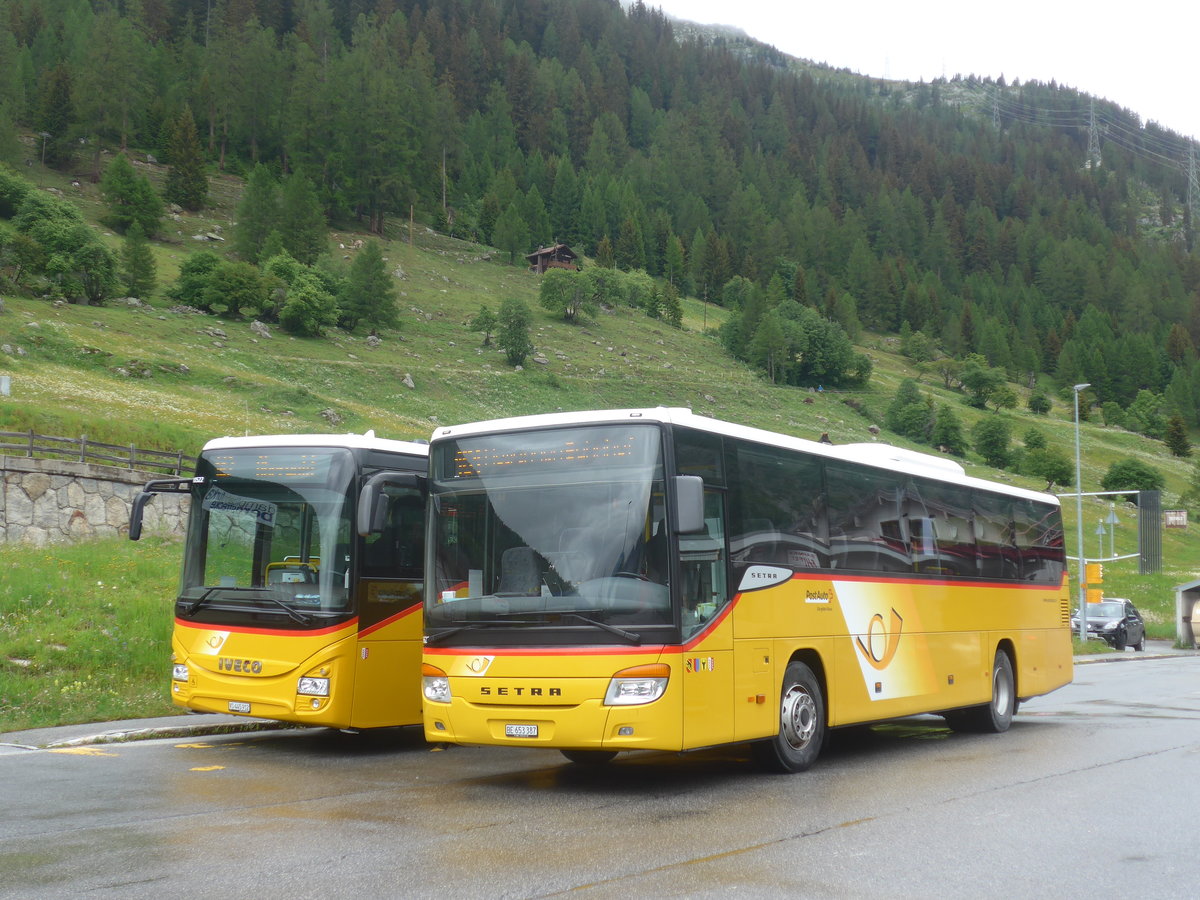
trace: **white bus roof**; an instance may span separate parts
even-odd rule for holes
[[[498,419],[437,428],[433,436],[434,441],[480,434],[561,426],[647,422],[680,425],[716,434],[805,452],[826,458],[868,465],[969,487],[974,487],[1059,506],[1059,500],[1054,495],[969,476],[960,464],[950,459],[882,443],[859,443],[834,445],[736,424],[693,413],[690,409],[674,407],[564,412]]]
[[[231,436],[217,438],[207,441],[202,451],[242,448],[258,448],[321,447],[377,450],[419,456],[428,456],[428,443],[384,439],[376,437],[372,431],[365,434],[291,434]]]

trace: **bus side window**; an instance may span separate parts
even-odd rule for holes
[[[715,491],[705,490],[705,529],[703,533],[679,535],[679,544],[684,635],[692,633],[716,616],[729,600],[726,584],[726,570],[723,495]]]
[[[390,494],[384,527],[382,533],[363,539],[362,575],[368,578],[420,578],[424,544],[424,510],[421,498],[414,492],[407,491],[401,494]]]

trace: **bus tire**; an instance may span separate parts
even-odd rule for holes
[[[617,751],[595,750],[576,750],[564,749],[560,751],[569,761],[578,765],[589,766],[603,765],[611,761],[617,755]]]
[[[825,703],[819,680],[807,665],[794,660],[786,668],[781,687],[779,713],[779,732],[773,737],[754,744],[755,757],[768,770],[784,773],[796,773],[809,769],[819,756],[826,734]]]
[[[997,650],[994,659],[992,674],[992,697],[988,703],[975,707],[946,714],[947,723],[956,731],[979,733],[1001,733],[1008,730],[1017,707],[1015,683],[1011,661],[1003,650]]]

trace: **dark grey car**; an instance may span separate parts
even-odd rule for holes
[[[1087,632],[1089,637],[1104,640],[1115,649],[1122,651],[1130,644],[1137,651],[1143,651],[1145,646],[1145,629],[1143,620],[1139,612],[1130,600],[1121,598],[1104,598],[1100,602],[1088,604],[1087,611]],[[1078,610],[1072,617],[1072,631],[1078,634],[1079,627]]]

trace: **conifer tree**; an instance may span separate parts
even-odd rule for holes
[[[778,311],[774,309],[768,309],[760,319],[751,339],[749,349],[750,361],[764,368],[771,382],[775,383],[782,372],[788,349],[788,341]]]
[[[175,119],[169,134],[168,154],[169,166],[164,194],[168,201],[186,209],[195,211],[203,208],[207,200],[209,188],[202,149],[198,137],[191,109],[185,106],[183,110]]]
[[[41,101],[37,117],[39,135],[41,142],[41,161],[50,167],[63,167],[71,161],[73,148],[71,131],[74,123],[73,84],[70,71],[66,64],[62,64],[45,74],[41,90]]]
[[[929,400],[923,396],[916,381],[912,379],[905,379],[900,383],[896,394],[885,415],[885,423],[888,428],[896,433],[922,443],[930,441],[935,424],[935,413]]]
[[[1189,457],[1192,451],[1184,420],[1179,415],[1172,415],[1168,421],[1164,438],[1165,444],[1172,454],[1177,457]]]
[[[125,235],[121,256],[121,277],[129,296],[145,300],[154,293],[157,275],[155,260],[147,239],[139,223],[135,221],[129,227]]]
[[[237,219],[233,232],[233,246],[241,258],[250,262],[258,262],[263,257],[263,248],[270,233],[283,225],[279,203],[279,191],[275,179],[265,165],[257,164],[248,179],[236,212]],[[282,231],[280,237],[282,244]]]
[[[659,304],[660,314],[663,319],[676,327],[681,327],[683,314],[679,289],[669,281],[662,284]]]
[[[941,448],[955,456],[965,456],[969,445],[958,416],[948,404],[942,404],[937,412],[930,438],[930,442],[934,447]]]
[[[595,259],[595,265],[602,268],[614,268],[614,255],[612,245],[607,235],[603,235],[597,244]]]
[[[516,264],[518,255],[524,253],[529,241],[529,234],[528,227],[517,208],[517,204],[513,201],[496,221],[492,239],[493,245],[506,254],[510,264]]]
[[[155,234],[159,227],[163,209],[161,200],[146,177],[137,173],[124,153],[117,155],[105,169],[100,184],[102,195],[109,209],[109,215],[102,221],[119,232],[125,233],[133,223],[137,222],[145,238]]]
[[[328,248],[328,226],[316,191],[311,181],[300,173],[294,173],[284,178],[279,199],[279,220],[278,225],[284,249],[296,259],[311,266]]]
[[[343,322],[352,330],[361,324],[372,330],[395,327],[398,323],[395,289],[378,241],[368,241],[352,262],[341,300]]]
[[[975,448],[986,464],[998,468],[1003,468],[1008,465],[1010,458],[1010,447],[1011,427],[1008,419],[997,414],[986,416],[975,425],[973,432]]]
[[[664,255],[663,276],[669,284],[677,288],[683,283],[685,276],[685,254],[681,239],[672,233],[668,239]]]
[[[616,267],[626,270],[644,269],[646,264],[646,257],[642,233],[634,217],[627,217],[621,224],[617,241],[614,247],[614,263]]]

